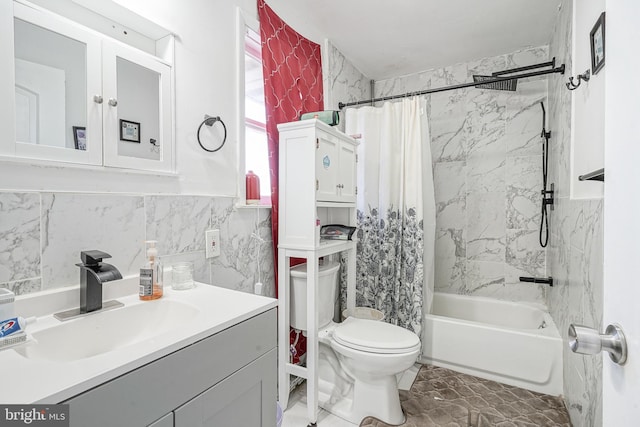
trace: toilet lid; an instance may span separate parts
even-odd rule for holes
[[[390,354],[393,353],[403,353],[412,350],[420,344],[419,337],[414,333],[401,327],[383,322],[349,317],[335,329],[333,336],[334,340],[340,344],[358,350],[376,353]]]

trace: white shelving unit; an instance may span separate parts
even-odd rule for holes
[[[309,425],[316,425],[318,409],[318,307],[318,264],[320,258],[342,252],[347,253],[347,308],[355,308],[355,289],[356,241],[320,240],[320,225],[331,224],[356,225],[356,145],[356,141],[352,138],[318,120],[312,119],[279,125],[279,172],[280,176],[278,268],[278,291],[279,299],[278,332],[279,402],[286,408],[289,397],[290,374],[307,379],[307,401]],[[307,339],[306,368],[289,362],[290,298],[290,258],[304,258],[307,262]]]

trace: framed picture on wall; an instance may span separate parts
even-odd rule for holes
[[[81,150],[86,151],[86,128],[84,127],[74,126],[72,127],[73,131],[74,141],[76,151],[77,150]]]
[[[602,12],[590,33],[591,59],[591,66],[593,75],[597,74],[604,65],[605,61],[605,12]]]
[[[140,123],[126,120],[120,119],[120,140],[125,141],[140,143]]]

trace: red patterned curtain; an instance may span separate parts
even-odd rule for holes
[[[277,284],[278,207],[278,124],[297,120],[302,112],[323,111],[323,91],[321,57],[321,46],[303,37],[290,27],[262,0],[258,0],[258,7],[262,48],[262,57],[265,97],[266,119],[271,180],[272,226],[275,274]]]

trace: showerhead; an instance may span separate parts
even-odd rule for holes
[[[476,88],[493,90],[514,91],[517,89],[517,79],[512,79],[506,80],[482,84],[475,85]],[[479,83],[488,80],[495,80],[499,76],[473,75],[474,82]]]

